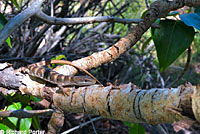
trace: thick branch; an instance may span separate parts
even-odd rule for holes
[[[192,106],[191,97],[196,89],[195,87],[189,86],[181,86],[177,88],[167,89],[158,89],[158,88],[147,90],[136,89],[136,86],[130,83],[128,84],[124,84],[119,86],[119,88],[114,88],[111,86],[105,87],[101,87],[96,85],[85,88],[79,88],[75,90],[71,90],[70,96],[65,96],[61,94],[55,94],[53,97],[54,104],[65,112],[83,112],[95,115],[101,115],[102,117],[120,120],[125,121],[141,123],[157,124],[162,123],[171,123],[175,121],[183,120],[188,119],[194,119],[194,115],[192,111]]]
[[[188,84],[185,86],[181,86],[177,88],[165,89],[160,89],[156,88],[147,90],[138,89],[135,85],[130,83],[121,85],[118,87],[110,85],[105,87],[100,85],[94,85],[83,87],[76,88],[74,87],[66,87],[64,92],[70,95],[68,97],[62,93],[56,91],[57,87],[47,87],[43,84],[39,84],[32,80],[26,75],[22,80],[23,84],[21,84],[19,88],[22,93],[31,94],[38,97],[42,97],[46,99],[52,100],[54,105],[65,112],[84,112],[90,114],[97,115],[101,115],[102,117],[120,120],[134,122],[143,122],[153,124],[172,122],[182,120],[188,119],[199,120],[199,102],[200,89],[198,86],[194,87]],[[48,93],[50,94],[48,97]]]
[[[195,119],[194,112],[198,113],[199,109],[197,107],[195,112],[193,110],[192,99],[195,100],[198,95],[195,97],[192,95],[197,91],[196,87],[192,87],[191,85],[181,86],[177,88],[167,89],[158,89],[158,88],[146,90],[138,89],[134,84],[128,83],[130,84],[124,84],[117,87],[109,86],[105,87],[98,85],[94,85],[86,87],[72,88],[65,88],[64,92],[70,95],[68,96],[61,93],[54,93],[52,97],[54,105],[65,112],[71,112],[80,113],[84,112],[88,114],[99,115],[103,117],[108,118],[138,123],[147,123],[151,124],[166,123],[171,123],[175,121],[183,120],[188,119]],[[34,85],[26,83],[28,88],[20,88],[20,90],[26,93],[39,92],[38,85]],[[42,92],[41,90],[45,90],[45,87],[39,90],[41,94]],[[194,104],[197,106],[199,104]]]

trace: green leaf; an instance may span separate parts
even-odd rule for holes
[[[65,55],[58,55],[53,58],[51,59],[54,60],[66,60],[67,59]]]
[[[167,20],[163,20],[165,21],[160,21],[160,29],[151,28],[152,38],[156,47],[157,55],[159,61],[160,71],[162,71],[164,70],[176,60],[191,44],[194,38],[195,32],[193,28],[186,25],[182,22],[181,21]]]
[[[198,29],[199,31],[200,29],[200,15],[197,14],[199,13],[190,13],[188,14],[183,14],[179,15],[179,16],[182,22],[183,21],[186,25],[191,26],[192,26]]]
[[[20,120],[20,125],[19,126],[20,130],[26,130],[28,132],[31,126],[32,120],[32,118],[24,118]],[[32,110],[32,107],[28,106],[27,105],[24,109],[28,110]]]
[[[26,130],[28,132],[31,126],[32,120],[32,118],[24,118],[20,120],[20,127],[19,125],[20,130]]]
[[[131,123],[130,130],[129,129],[129,134],[145,134],[145,129],[139,124],[135,123]]]
[[[6,41],[11,49],[12,47],[10,38],[9,36],[6,40]]]
[[[145,134],[145,129],[144,129],[142,125],[141,127],[141,125],[137,123],[123,122],[125,125],[129,127],[129,134]]]
[[[17,128],[11,121],[10,122],[8,118],[3,118],[1,121],[1,123],[5,125],[11,129],[13,130]],[[0,128],[0,130],[1,130],[1,129]]]
[[[12,103],[14,104],[8,106],[7,110],[17,110],[21,109],[22,106],[20,102],[16,103]],[[19,118],[14,117],[8,117],[9,121],[12,122],[16,127],[18,119]]]
[[[5,132],[6,130],[12,130],[7,126],[6,125],[0,123],[0,134],[1,134],[1,132],[3,132],[3,131]],[[2,133],[2,134],[4,134]]]
[[[50,60],[67,60],[66,56],[64,55],[58,55],[53,58]],[[57,65],[65,65],[63,64],[52,64],[52,68],[53,68]]]
[[[17,2],[17,0],[11,0],[12,3],[16,6],[18,10],[20,10],[19,6]]]
[[[34,116],[32,121],[32,125],[34,128],[35,129],[40,130],[41,129],[40,126],[40,118],[38,116]]]

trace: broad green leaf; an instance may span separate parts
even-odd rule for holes
[[[28,132],[31,126],[32,120],[32,118],[24,118],[20,120],[20,126],[19,127],[21,131],[26,130]]]
[[[54,60],[67,60],[66,56],[64,55],[58,55],[53,58],[51,59]],[[65,65],[63,64],[52,64],[52,68],[53,68],[57,65]]]
[[[200,15],[197,14],[199,13],[191,13],[187,14],[182,14],[178,16],[182,19],[180,20],[183,21],[186,25],[195,27],[196,28],[199,30],[200,30]]]
[[[131,123],[130,126],[129,134],[145,134],[145,130],[140,124],[136,123]]]
[[[24,118],[20,120],[20,125],[19,126],[20,130],[26,130],[28,133],[29,128],[30,129],[32,121],[32,118]],[[28,110],[32,110],[32,107],[28,106],[27,105],[24,109]]]
[[[124,122],[125,125],[129,127],[129,134],[145,134],[145,130],[140,124],[136,123]]]
[[[7,22],[6,18],[3,16],[4,15],[0,13],[0,31]],[[6,41],[11,49],[12,47],[10,38],[9,36],[6,40]]]
[[[14,104],[8,106],[7,110],[17,110],[21,109],[22,106],[20,102],[16,103],[12,103]],[[14,117],[8,117],[9,121],[11,121],[16,127],[18,119],[19,118]]]
[[[40,126],[40,118],[38,116],[34,116],[32,119],[32,125],[34,129],[40,130],[41,129]]]
[[[194,38],[195,32],[193,28],[186,25],[183,22],[179,21],[167,20],[163,20],[165,21],[160,21],[160,29],[151,28],[152,36],[152,38],[154,42],[156,47],[157,55],[159,61],[160,71],[162,71],[164,70],[176,60],[191,44]]]
[[[17,0],[11,0],[12,3],[16,6],[18,10],[20,10],[19,6],[17,2]]]
[[[5,125],[11,129],[14,130],[18,127],[16,126],[7,118],[3,118],[3,120],[1,120],[1,123]],[[0,128],[0,130],[1,130],[1,129]]]
[[[1,134],[1,132],[3,132],[3,131],[5,132],[6,130],[11,130],[12,129],[5,125],[0,123],[0,134]],[[2,134],[3,134],[3,133]]]

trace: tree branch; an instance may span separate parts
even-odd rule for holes
[[[199,106],[197,102],[194,106],[191,101],[196,101],[198,94],[199,93],[195,94],[199,89],[187,83],[186,86],[180,86],[177,88],[165,89],[159,88],[161,89],[156,88],[147,90],[138,89],[134,84],[128,83],[130,84],[123,84],[117,87],[112,85],[104,87],[99,85],[94,85],[83,87],[76,88],[72,87],[72,88],[67,87],[64,92],[70,95],[68,96],[61,93],[54,93],[52,97],[53,99],[53,103],[56,107],[64,112],[68,113],[69,112],[82,113],[83,111],[88,114],[99,115],[103,117],[108,118],[138,123],[147,123],[152,124],[167,123],[171,123],[175,121],[192,119],[194,120],[199,110],[194,111],[193,107]],[[22,92],[30,94],[34,92],[42,95],[42,91],[45,90],[45,87],[40,89],[37,87],[40,85],[34,85],[26,81],[27,88],[19,87]],[[192,97],[196,94],[196,97]]]
[[[45,116],[50,115],[54,112],[53,111],[52,109],[38,110],[29,110],[21,109],[19,110],[14,110],[4,111],[0,112],[0,117],[11,117],[26,118],[32,118],[30,117],[45,115]]]
[[[111,47],[105,50],[101,51],[97,53],[94,53],[90,56],[80,59],[73,61],[74,64],[78,65],[83,68],[86,69],[96,68],[102,65],[102,64],[109,63],[117,59],[118,57],[126,52],[136,44],[136,43],[142,36],[151,26],[152,24],[157,18],[162,17],[166,17],[166,16],[171,10],[175,10],[180,8],[186,5],[191,5],[192,1],[188,2],[186,1],[175,0],[173,1],[166,2],[160,1],[156,1],[152,3],[149,9],[146,13],[143,19],[134,27],[128,35],[123,38],[122,38],[115,44]],[[68,67],[69,66],[63,66],[58,69],[54,69],[59,72],[67,75],[76,74],[77,72],[78,71],[74,68],[71,72],[66,71]],[[193,1],[196,4],[200,5],[200,0],[196,0],[198,1]]]
[[[138,23],[142,20],[140,19],[124,19],[116,18],[112,16],[103,16],[89,17],[85,17],[69,18],[62,18],[52,17],[45,14],[44,12],[40,11],[36,13],[35,16],[41,20],[49,24],[56,25],[68,25],[72,24],[70,25],[77,24],[89,24],[97,22],[114,22],[130,24],[131,23]]]

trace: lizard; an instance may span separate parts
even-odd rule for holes
[[[97,82],[101,85],[102,85],[95,77],[86,70],[76,65],[69,61],[63,60],[50,60],[46,61],[42,61],[37,63],[30,64],[25,68],[20,69],[25,72],[34,77],[37,77],[48,82],[56,85],[60,88],[62,93],[64,93],[64,89],[63,86],[83,86],[92,85],[96,83]],[[89,77],[87,76],[69,76],[61,74],[48,68],[43,67],[43,66],[51,64],[59,64],[57,63],[61,64],[60,63],[72,66],[79,70],[84,72],[88,75],[91,76]]]

